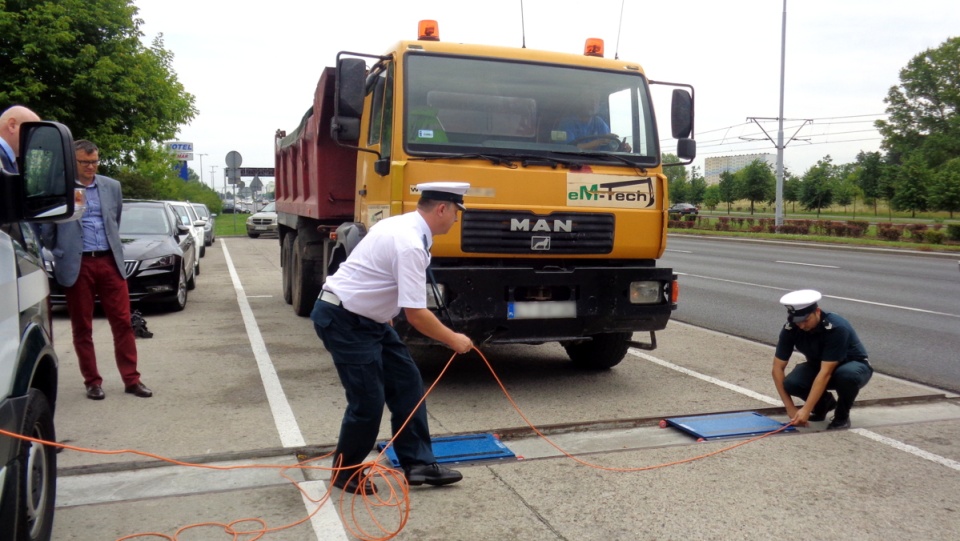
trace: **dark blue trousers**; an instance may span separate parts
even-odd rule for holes
[[[334,462],[341,460],[343,468],[362,464],[375,445],[382,418],[384,405],[390,410],[392,433],[396,434],[423,396],[424,390],[422,377],[406,346],[390,324],[379,323],[318,299],[311,314],[316,332],[330,353],[345,391],[347,406],[342,422]],[[416,411],[409,423],[392,444],[402,466],[436,463],[432,450],[426,408],[424,403]]]
[[[837,391],[837,404],[834,416],[839,419],[846,419],[860,390],[868,383],[874,372],[868,363],[859,361],[850,361],[839,365],[834,371],[826,389]],[[784,388],[790,395],[806,400],[812,388],[813,383],[820,370],[820,363],[808,361],[797,365],[784,379]]]

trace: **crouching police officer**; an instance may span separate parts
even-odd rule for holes
[[[873,373],[867,358],[867,351],[849,322],[836,314],[823,312],[818,305],[822,296],[819,292],[807,289],[787,293],[779,301],[788,309],[788,320],[780,332],[772,370],[772,377],[792,423],[797,426],[807,426],[808,421],[823,421],[831,410],[835,410],[834,416],[826,430],[850,428],[849,412],[859,392],[869,381]],[[785,376],[785,368],[794,350],[803,354],[807,359]],[[793,402],[793,397],[804,399],[804,405],[798,409]],[[837,391],[836,399],[829,390]]]

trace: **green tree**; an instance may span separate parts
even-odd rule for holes
[[[882,155],[878,152],[859,152],[856,158],[856,169],[855,176],[857,185],[863,195],[865,204],[872,204],[875,217],[878,213],[877,202],[882,198],[883,160]]]
[[[792,205],[791,212],[795,212],[796,203],[800,200],[802,192],[802,183],[800,179],[786,171],[784,172],[783,189],[783,196],[784,202],[790,202]]]
[[[738,199],[737,190],[737,182],[734,174],[727,171],[720,173],[720,180],[718,184],[719,197],[719,201],[727,204],[727,213],[730,214],[731,208],[731,204]]]
[[[154,156],[149,145],[174,138],[179,128],[195,117],[194,97],[185,91],[172,68],[172,54],[164,49],[161,35],[147,48],[140,42],[143,21],[137,17],[138,11],[131,0],[6,0],[0,20],[0,103],[20,103],[33,109],[43,118],[59,121],[69,126],[75,138],[91,139],[99,146],[103,173],[117,173],[121,167]]]
[[[720,188],[718,184],[707,186],[704,192],[704,196],[702,202],[708,209],[715,210],[721,200],[720,195]]]
[[[849,205],[853,205],[854,220],[856,216],[856,199],[860,192],[856,182],[856,167],[855,163],[841,164],[835,168],[834,202],[839,205],[843,206],[845,214]]]
[[[686,166],[673,166],[662,169],[668,180],[669,201],[673,203],[685,202],[687,194],[688,182]],[[668,153],[662,153],[662,163],[675,163],[680,161],[676,155]]]
[[[886,97],[888,120],[877,121],[877,126],[884,139],[882,144],[894,164],[904,164],[910,156],[917,154],[921,156],[927,168],[936,168],[947,161],[960,156],[960,90],[960,36],[947,40],[935,49],[929,49],[913,57],[900,72],[900,84],[890,88]]]
[[[917,211],[927,211],[927,189],[933,178],[933,172],[926,167],[923,157],[918,152],[909,155],[899,169],[899,175],[895,180],[896,192],[891,201],[892,206],[894,210],[911,212],[911,217],[915,217]]]
[[[817,210],[817,216],[819,220],[821,209],[828,207],[832,204],[834,196],[835,178],[835,168],[832,164],[832,158],[827,155],[804,173],[802,180],[801,197],[801,204],[808,210]]]
[[[737,185],[737,194],[740,199],[746,199],[750,201],[750,215],[754,214],[755,203],[773,200],[775,196],[775,187],[776,179],[770,165],[765,161],[757,159],[736,173]]]
[[[949,212],[950,218],[953,219],[954,213],[960,211],[960,158],[954,158],[945,163],[937,172],[934,176],[929,195],[929,202],[931,207],[937,210],[945,211]]]
[[[692,169],[691,177],[688,188],[688,194],[687,201],[692,204],[696,205],[704,202],[707,186],[706,180],[700,173],[698,167],[694,166]]]

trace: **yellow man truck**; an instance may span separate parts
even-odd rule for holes
[[[276,191],[284,298],[300,316],[308,316],[324,280],[378,220],[416,209],[418,183],[433,181],[469,181],[465,211],[450,233],[437,238],[432,248],[431,283],[425,284],[432,306],[444,322],[480,343],[562,343],[576,367],[606,369],[620,362],[629,347],[656,348],[655,331],[664,329],[677,302],[678,288],[673,270],[655,266],[666,246],[668,197],[650,85],[673,86],[671,106],[672,132],[680,159],[689,163],[694,157],[692,86],[650,81],[638,63],[604,58],[602,41],[588,39],[584,55],[441,42],[435,21],[423,21],[418,41],[402,41],[382,55],[339,52],[336,67],[323,70],[312,103],[295,132],[277,131],[275,151]],[[430,341],[400,319],[396,327],[407,343],[426,344]],[[649,332],[649,341],[633,342],[635,332]]]

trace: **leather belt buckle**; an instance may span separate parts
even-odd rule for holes
[[[326,290],[322,290],[319,297],[321,301],[337,306],[342,306],[342,303],[337,295],[330,291]]]

